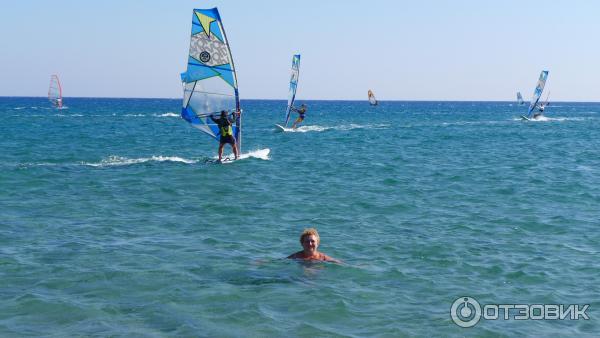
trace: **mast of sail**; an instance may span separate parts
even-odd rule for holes
[[[535,88],[530,105],[528,111],[528,116],[531,116],[532,111],[535,109],[538,103],[543,91],[548,75],[548,71],[543,70],[541,73]]]
[[[231,54],[231,49],[229,45],[225,30],[222,23],[218,10],[214,7],[218,19],[219,25],[223,34],[224,40],[227,46],[227,49],[229,53],[229,58],[232,70],[235,86],[234,90],[236,110],[234,110],[240,114],[234,114],[237,128],[234,132],[236,141],[236,146],[239,154],[241,154],[242,146],[242,119],[240,103],[239,94],[239,88],[237,84],[237,73],[235,72],[235,68],[233,58]]]
[[[187,68],[186,72],[181,74],[184,90],[182,110],[181,117],[193,126],[217,140],[220,138],[220,129],[209,117],[224,110],[232,113],[240,110],[240,105],[237,78],[232,56],[219,13],[216,7],[212,9],[194,9],[192,19],[192,26]],[[233,131],[239,151],[241,139],[241,117],[236,116]]]
[[[290,81],[289,87],[288,98],[288,104],[286,110],[286,116],[285,125],[286,128],[289,122],[291,111],[294,103],[298,85],[299,76],[300,58],[300,54],[296,54],[293,56],[292,63]]]

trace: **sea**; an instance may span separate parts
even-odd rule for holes
[[[371,107],[367,101],[298,101],[308,105],[305,122],[296,131],[278,132],[273,124],[284,122],[285,100],[243,100],[242,160],[215,164],[218,143],[180,118],[181,99],[64,98],[65,109],[54,109],[45,98],[2,97],[0,105],[0,337],[327,337],[598,336],[600,327],[600,103],[551,102],[542,121],[521,121],[528,108],[512,102],[441,102],[389,101]],[[299,237],[304,228],[317,228],[321,241],[319,250],[344,263],[304,263],[284,258],[301,249]]]

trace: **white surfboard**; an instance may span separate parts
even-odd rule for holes
[[[278,124],[275,124],[276,128],[276,131],[279,132],[287,132],[295,130],[291,128],[287,128]]]

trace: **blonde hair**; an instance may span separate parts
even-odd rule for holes
[[[318,245],[320,242],[320,237],[316,229],[314,228],[305,228],[300,237],[300,243],[302,244],[305,237],[312,235],[313,235],[316,237]]]

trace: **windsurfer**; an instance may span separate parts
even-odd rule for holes
[[[302,122],[303,121],[305,117],[305,113],[307,109],[305,104],[303,104],[299,107],[301,108],[290,107],[292,108],[290,110],[298,113],[299,115],[297,119],[295,121],[292,126],[292,129],[296,129],[298,124]]]
[[[538,111],[539,112],[534,113],[533,116],[534,119],[540,118],[542,116],[545,109],[545,105],[537,105]]]
[[[231,145],[236,161],[238,158],[238,151],[235,138],[233,135],[233,130],[232,126],[235,121],[233,117],[242,113],[239,111],[228,116],[227,112],[224,109],[220,114],[220,118],[216,119],[211,115],[210,116],[211,120],[218,125],[220,134],[220,141],[218,151],[218,159],[220,163],[222,160],[222,155],[224,146],[227,142]]]
[[[341,261],[331,257],[323,253],[316,251],[320,243],[320,238],[318,233],[316,229],[312,228],[308,228],[303,231],[300,237],[300,242],[304,250],[294,253],[286,258],[295,259],[307,261],[324,261],[338,263],[342,263]]]

